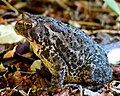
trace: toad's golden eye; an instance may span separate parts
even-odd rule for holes
[[[32,22],[24,22],[24,28],[27,29],[31,29],[33,26]]]

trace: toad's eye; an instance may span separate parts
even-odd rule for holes
[[[31,29],[33,26],[32,22],[24,22],[24,28],[27,29]]]

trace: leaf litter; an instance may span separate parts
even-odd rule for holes
[[[111,64],[111,66],[113,70],[113,78],[111,82],[103,88],[99,90],[96,92],[91,91],[91,90],[80,88],[80,89],[72,87],[65,87],[62,92],[54,94],[54,96],[82,96],[86,95],[91,96],[119,96],[120,94],[120,60],[119,56],[120,44],[120,24],[119,19],[117,13],[116,13],[102,1],[100,0],[91,0],[89,1],[85,0],[79,1],[81,0],[23,0],[25,1],[19,0],[8,0],[7,3],[9,4],[4,4],[1,0],[0,3],[0,57],[0,92],[1,96],[50,96],[46,90],[48,90],[46,88],[50,87],[51,74],[50,73],[48,69],[43,65],[41,61],[37,60],[40,59],[34,54],[32,49],[28,42],[22,38],[17,36],[14,31],[14,26],[13,22],[19,20],[18,14],[14,14],[18,12],[19,13],[25,11],[35,14],[40,14],[46,16],[48,16],[59,19],[66,23],[68,23],[84,31],[91,36],[92,40],[93,39],[103,47],[108,54],[108,58]],[[120,5],[120,1],[116,0],[118,5]],[[14,10],[15,7],[18,10]],[[10,4],[11,6],[8,5]]]

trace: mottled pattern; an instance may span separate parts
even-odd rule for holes
[[[30,43],[34,50],[34,52],[42,61],[47,68],[48,68],[52,75],[52,79],[51,81],[52,87],[50,88],[58,88],[62,89],[63,83],[68,83],[79,84],[92,90],[96,89],[96,90],[104,85],[110,81],[112,76],[112,69],[111,69],[107,59],[107,56],[104,50],[96,43],[85,33],[79,29],[73,27],[68,24],[62,23],[61,21],[48,17],[33,15],[27,14],[29,13],[24,13],[22,19],[16,23],[15,28],[16,33],[21,35],[25,37]]]

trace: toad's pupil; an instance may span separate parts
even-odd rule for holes
[[[27,29],[32,28],[32,24],[30,23],[25,23],[25,28]]]

